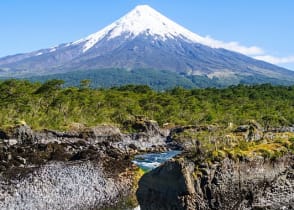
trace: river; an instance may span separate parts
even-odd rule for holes
[[[157,167],[164,162],[181,153],[181,151],[171,150],[173,151],[169,151],[161,153],[151,153],[140,155],[135,156],[134,160],[132,162],[134,163],[145,171],[149,171]]]

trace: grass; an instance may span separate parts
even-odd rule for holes
[[[250,143],[249,142],[248,147],[244,148],[237,146],[233,148],[225,150],[225,153],[230,157],[234,159],[239,158],[253,158],[257,156],[261,156],[265,158],[275,159],[283,155],[288,152],[289,152],[288,148],[284,145],[278,142],[260,143],[256,142],[258,143]]]
[[[183,135],[184,138],[180,140],[190,141],[197,136],[197,141],[200,141],[200,145],[196,146],[185,152],[186,158],[194,162],[195,166],[193,174],[194,179],[198,179],[198,178],[203,176],[203,170],[206,170],[200,167],[205,164],[209,165],[208,166],[214,163],[219,162],[226,158],[229,158],[236,161],[251,160],[258,157],[262,157],[268,160],[275,160],[287,154],[294,154],[294,133],[272,133],[272,138],[265,138],[258,141],[252,141],[248,142],[238,136],[238,139],[234,138],[233,133],[215,132],[212,134],[207,131],[193,134],[191,131],[186,131]],[[226,141],[224,137],[230,136],[235,141]],[[214,136],[214,143],[211,142],[212,136]],[[177,138],[181,138],[181,134],[177,134]]]
[[[251,159],[257,156],[273,160],[282,156],[288,153],[294,154],[294,133],[289,132],[277,133],[270,133],[271,138],[265,135],[265,137],[257,141],[246,141],[245,137],[239,134],[241,133],[236,134],[227,129],[218,128],[217,130],[211,132],[206,130],[204,131],[199,131],[187,130],[181,133],[176,134],[175,139],[179,142],[199,142],[197,147],[196,143],[190,148],[187,154],[188,158],[199,164],[205,162],[210,163],[216,161],[220,161],[227,157],[232,159],[237,160]],[[201,151],[201,154],[198,153]]]

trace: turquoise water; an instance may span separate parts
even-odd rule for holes
[[[141,168],[145,171],[149,171],[157,167],[161,164],[175,156],[181,153],[181,151],[167,151],[169,152],[157,153],[151,153],[140,155],[135,156],[134,160],[132,162],[139,166]],[[115,206],[110,208],[106,208],[102,210],[140,210],[140,206],[135,207],[130,207],[130,206],[126,201],[122,200],[122,202],[121,202]]]
[[[149,171],[157,167],[161,164],[177,155],[181,153],[181,151],[173,150],[171,151],[169,151],[161,153],[151,153],[140,155],[135,156],[134,160],[132,162],[134,163],[145,171]],[[133,209],[134,210],[140,210],[140,208],[139,206]]]
[[[161,153],[151,153],[140,155],[135,156],[134,160],[132,162],[139,166],[141,168],[145,171],[149,171],[157,167],[161,164],[175,156],[181,153],[181,151],[171,150],[173,151],[169,151]]]

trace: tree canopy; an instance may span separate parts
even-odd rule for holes
[[[104,123],[109,123],[123,126],[125,121],[134,119],[135,116],[142,115],[150,119],[156,120],[161,125],[167,123],[171,123],[177,125],[200,124],[212,124],[227,125],[228,123],[241,124],[245,123],[249,120],[256,120],[265,127],[288,125],[294,124],[294,86],[287,87],[283,86],[259,85],[246,86],[244,85],[233,86],[223,89],[210,88],[202,89],[186,89],[178,87],[165,91],[157,92],[145,85],[130,85],[107,89],[89,89],[90,81],[82,81],[80,88],[76,87],[63,87],[63,80],[51,80],[42,84],[37,82],[35,83],[22,80],[7,80],[0,83],[0,126],[3,127],[15,124],[20,121],[24,121],[35,129],[47,128],[60,129],[66,129],[73,123],[82,123],[88,126]]]

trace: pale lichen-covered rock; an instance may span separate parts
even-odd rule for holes
[[[0,209],[12,209],[17,210],[38,209],[59,210],[69,209],[73,210],[86,209],[97,209],[109,204],[110,200],[113,204],[122,196],[127,194],[132,185],[132,178],[125,177],[123,180],[115,179],[108,176],[101,165],[90,162],[78,163],[70,163],[52,162],[51,164],[47,164],[35,169],[33,173],[28,174],[20,179],[11,180],[7,181],[0,178]]]

